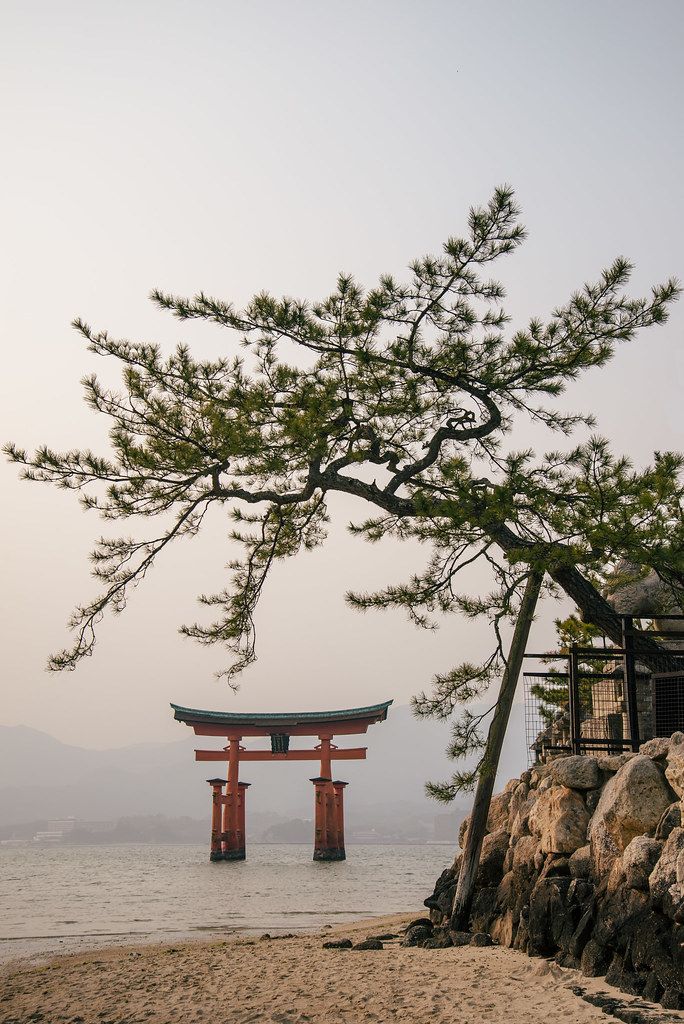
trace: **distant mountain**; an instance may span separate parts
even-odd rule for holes
[[[68,816],[90,820],[106,820],[138,815],[209,817],[210,793],[206,778],[226,773],[219,763],[197,764],[192,756],[195,747],[221,747],[220,739],[196,737],[186,728],[182,739],[172,743],[141,744],[101,751],[66,745],[44,733],[24,726],[0,727],[0,824],[7,825]],[[339,762],[337,773],[350,782],[345,801],[349,826],[367,827],[370,812],[433,818],[444,810],[424,796],[425,779],[448,779],[452,765],[444,755],[450,729],[445,723],[415,719],[407,707],[391,707],[387,721],[371,727],[365,737],[349,738],[349,744],[368,746],[366,762]],[[312,788],[307,778],[316,771],[313,764],[295,763],[250,763],[243,767],[244,780],[252,783],[248,799],[249,815],[274,814],[291,818],[311,818]],[[516,706],[499,776],[500,785],[526,767],[521,708]]]

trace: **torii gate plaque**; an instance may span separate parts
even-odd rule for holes
[[[245,798],[249,783],[239,781],[240,761],[320,761],[320,774],[312,779],[315,791],[315,821],[314,860],[345,860],[343,804],[345,782],[332,779],[332,760],[366,759],[366,748],[339,748],[332,742],[335,735],[353,735],[365,733],[370,725],[386,719],[391,700],[381,704],[339,711],[265,714],[231,713],[186,708],[172,704],[175,719],[193,728],[196,735],[226,737],[228,744],[221,749],[195,751],[196,761],[222,761],[228,764],[227,781],[221,778],[208,779],[212,789],[211,861],[245,859]],[[240,744],[243,737],[270,737],[271,750],[247,750]],[[312,749],[290,749],[291,736],[316,736],[320,742]]]

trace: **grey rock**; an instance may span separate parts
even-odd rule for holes
[[[626,763],[637,755],[632,752],[623,752],[625,753],[612,755],[606,754],[597,756],[596,760],[599,767],[602,771],[610,773],[615,773],[621,769]]]
[[[622,871],[627,885],[633,888],[647,891],[649,887],[649,878],[657,862],[662,850],[662,842],[643,836],[637,836],[627,845],[622,856]]]
[[[492,923],[499,913],[498,900],[498,886],[490,886],[481,888],[476,891],[472,906],[469,924],[473,932],[489,932]]]
[[[402,946],[409,947],[421,945],[426,940],[432,936],[433,930],[432,922],[428,922],[428,924],[418,924],[408,928],[402,942]]]
[[[668,838],[673,829],[682,825],[682,808],[680,802],[678,801],[671,804],[663,813],[655,831],[655,838],[659,840],[664,841]]]
[[[654,760],[661,760],[666,758],[670,747],[670,738],[658,737],[647,741],[640,746],[639,751],[642,754],[649,757]]]
[[[679,798],[684,798],[684,734],[677,732],[671,738],[669,749],[667,755],[665,771],[665,775],[670,785]]]
[[[570,857],[568,862],[570,874],[573,878],[588,879],[591,875],[591,852],[589,843],[575,851]]]
[[[602,975],[608,966],[608,955],[604,947],[599,944],[595,939],[590,939],[586,944],[582,953],[580,961],[580,969],[582,974],[589,977],[597,977]]]
[[[521,810],[526,806],[529,793],[529,786],[522,782],[518,782],[517,786],[512,790],[511,799],[508,811],[508,831]]]
[[[519,838],[512,850],[512,861],[511,868],[529,867],[530,869],[534,869],[535,856],[539,849],[539,840],[533,836],[527,835]]]
[[[680,1010],[684,1009],[684,993],[679,989],[670,987],[664,991],[660,1001],[663,1008],[675,1010]]]
[[[512,790],[510,789],[492,797],[488,814],[487,825],[487,832],[494,832],[506,827],[508,824],[508,814],[512,796]],[[459,830],[459,847],[464,850],[470,823],[470,815],[462,821]]]
[[[600,772],[596,759],[592,757],[576,755],[559,758],[552,763],[551,777],[556,784],[579,790],[591,790],[597,788],[600,783]]]
[[[477,876],[477,884],[481,886],[497,885],[503,876],[503,863],[509,847],[510,836],[508,832],[501,829],[484,836]]]
[[[555,952],[559,947],[558,937],[569,922],[572,912],[566,896],[571,883],[570,877],[546,877],[537,881],[530,895],[528,928],[529,932],[529,952],[534,955],[549,955]],[[570,935],[574,929],[573,924],[569,929]]]
[[[562,853],[571,854],[586,843],[588,826],[590,818],[582,797],[575,791],[564,786],[552,785],[548,790],[542,792],[530,813],[529,826],[531,833],[540,837],[540,850],[545,853]]]
[[[684,891],[681,885],[677,880],[677,869],[679,858],[684,850],[684,828],[679,827],[673,829],[663,846],[660,857],[649,878],[649,885],[652,902],[656,906],[661,906],[664,912],[673,917],[684,897]]]
[[[434,949],[441,949],[451,947],[453,943],[448,929],[440,929],[434,931],[432,936],[427,939],[421,944],[423,948]]]
[[[600,788],[592,790],[586,792],[586,806],[590,815],[593,815],[599,803],[602,791]]]
[[[490,933],[493,943],[506,947],[512,947],[517,933],[517,923],[519,920],[519,916],[509,909],[495,919],[490,928]]]
[[[540,875],[540,879],[550,877],[565,877],[570,875],[569,860],[567,856],[556,854],[548,854]]]
[[[432,929],[432,924],[427,918],[423,917],[418,918],[414,919],[405,926],[404,933],[408,932],[411,928],[421,926],[429,928],[427,929]]]
[[[617,773],[605,786],[589,828],[589,836],[594,874],[598,878],[608,874],[615,859],[621,854],[632,839],[655,829],[663,812],[671,801],[670,792],[662,774],[651,759],[643,755],[635,755],[622,766]]]

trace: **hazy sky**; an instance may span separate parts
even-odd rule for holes
[[[445,236],[463,231],[468,205],[486,201],[497,183],[515,186],[531,236],[503,272],[515,321],[546,313],[620,253],[636,261],[635,292],[672,274],[684,277],[682,86],[684,7],[680,0],[504,0],[204,2],[2,0],[0,7],[2,135],[2,358],[0,437],[26,445],[106,447],[105,427],[82,403],[79,379],[94,369],[115,384],[111,369],[88,353],[68,324],[76,314],[117,336],[159,341],[167,351],[182,338],[205,356],[231,351],[235,339],[208,324],[179,325],[147,302],[152,286],[187,294],[200,289],[241,303],[261,288],[313,298],[327,293],[340,269],[371,286],[382,271],[399,275],[413,257],[438,250]],[[438,633],[420,634],[397,613],[360,615],[345,608],[343,593],[401,579],[419,561],[416,551],[389,545],[371,549],[345,535],[344,523],[363,509],[336,499],[336,525],[325,548],[277,567],[258,615],[260,661],[247,672],[237,698],[211,678],[223,655],[178,637],[176,626],[197,616],[195,595],[223,587],[228,523],[214,514],[203,537],[171,552],[132,598],[125,616],[103,623],[96,655],[71,675],[47,675],[46,654],[65,645],[65,621],[73,606],[93,593],[86,556],[100,523],[81,512],[72,495],[18,482],[16,468],[2,465],[2,697],[0,723],[30,725],[77,744],[97,746],[182,736],[167,703],[248,709],[350,706],[393,697],[403,703],[436,672],[487,650],[487,631],[451,618]],[[655,448],[682,447],[682,302],[668,325],[647,334],[567,393],[564,405],[594,410],[615,447],[643,463]],[[535,628],[536,644],[551,642],[549,608]]]

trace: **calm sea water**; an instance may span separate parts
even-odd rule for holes
[[[211,864],[205,847],[128,845],[110,848],[90,847],[41,848],[34,846],[0,848],[0,959],[121,943],[170,940],[239,931],[295,931],[362,918],[404,912],[418,912],[436,877],[454,856],[449,846],[349,846],[344,863],[313,863],[310,845],[252,845],[245,862]]]

